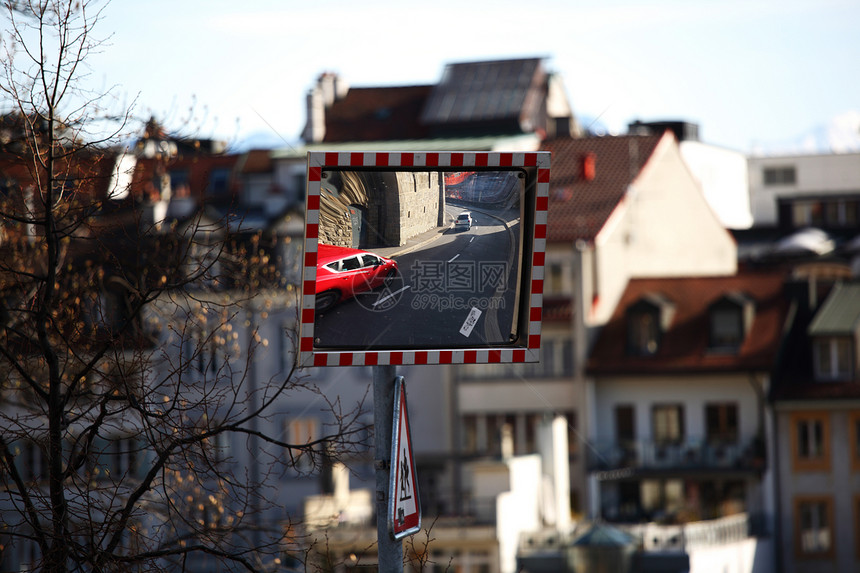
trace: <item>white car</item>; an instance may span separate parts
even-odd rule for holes
[[[470,212],[466,211],[460,213],[455,221],[455,229],[465,229],[467,230],[471,228],[473,220]]]

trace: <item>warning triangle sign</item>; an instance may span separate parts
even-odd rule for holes
[[[414,461],[412,449],[406,401],[405,381],[402,376],[396,379],[392,438],[391,463],[389,483],[389,527],[394,538],[398,539],[415,533],[420,530],[421,515]]]

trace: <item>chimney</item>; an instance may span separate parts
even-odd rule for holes
[[[592,152],[588,152],[580,155],[580,173],[583,181],[592,181],[595,177],[596,154]]]
[[[318,84],[312,88],[308,93],[306,97],[306,124],[302,134],[302,139],[307,143],[318,143],[323,140],[325,133],[325,104],[323,91]]]
[[[302,134],[302,139],[308,143],[317,143],[322,142],[325,136],[325,124],[326,110],[345,96],[349,88],[347,83],[336,74],[331,72],[325,72],[318,77],[316,84],[308,93],[306,99],[306,110],[307,118],[305,127]]]

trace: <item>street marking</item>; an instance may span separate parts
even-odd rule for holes
[[[412,285],[406,285],[400,289],[391,293],[388,295],[374,302],[372,305],[374,307],[390,299],[404,291]]]
[[[458,254],[454,256],[454,257],[447,261],[449,263],[453,261],[459,257],[461,255],[459,254]]]

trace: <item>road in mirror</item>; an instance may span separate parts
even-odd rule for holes
[[[316,348],[376,350],[505,346],[517,341],[517,308],[522,259],[521,217],[526,175],[522,170],[444,172],[440,171],[348,170],[340,168],[323,170],[320,196],[319,229],[314,336]]]

